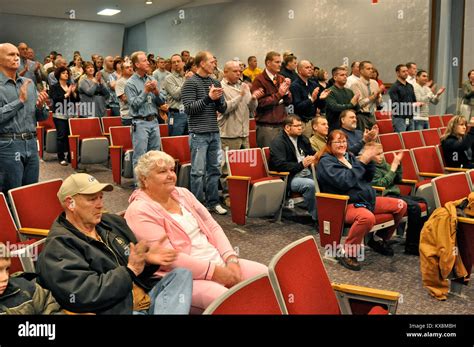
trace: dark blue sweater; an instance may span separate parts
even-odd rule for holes
[[[357,159],[350,153],[348,153],[348,161],[352,164],[352,169],[350,169],[339,161],[336,157],[330,154],[326,154],[321,158],[317,168],[317,178],[321,192],[334,194],[349,195],[349,203],[357,203],[364,204],[370,211],[374,212],[376,194],[370,183],[374,177],[375,169],[375,164],[372,162],[366,165]]]

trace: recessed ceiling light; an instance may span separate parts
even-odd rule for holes
[[[154,3],[150,0],[149,0],[145,2],[147,5],[150,5]]]
[[[116,14],[121,12],[121,10],[113,9],[105,9],[97,13],[99,15],[108,16],[112,16]]]

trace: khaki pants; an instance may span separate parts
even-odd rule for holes
[[[222,173],[225,176],[229,175],[228,174],[228,168],[227,170],[225,151],[227,150],[231,150],[246,149],[250,148],[248,136],[247,137],[229,138],[221,138],[221,142],[223,153],[224,153],[222,163],[221,161]]]
[[[312,120],[310,120],[306,122],[303,121],[303,133],[301,133],[309,139],[311,137],[313,133],[312,124]]]
[[[362,131],[363,134],[366,128],[370,130],[376,123],[376,120],[374,115],[373,114],[365,113],[357,113],[357,129]]]
[[[272,141],[278,134],[282,128],[282,126],[275,127],[258,125],[256,130],[257,134],[257,146],[261,148],[266,147],[270,147],[270,145]]]

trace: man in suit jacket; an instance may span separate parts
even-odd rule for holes
[[[290,105],[292,98],[289,88],[291,83],[290,79],[286,78],[279,73],[282,61],[280,53],[272,51],[266,54],[265,63],[266,67],[264,71],[256,77],[252,84],[251,91],[253,93],[257,90],[262,90],[264,94],[258,100],[258,106],[256,111],[257,137],[257,144],[260,148],[269,146],[273,139],[279,132],[287,115],[286,106]]]

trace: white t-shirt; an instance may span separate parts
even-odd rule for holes
[[[305,154],[302,152],[304,151],[299,150],[297,143],[297,138],[290,136],[289,137],[290,139],[293,144],[294,145],[298,163],[302,162],[305,157]],[[310,170],[307,168],[305,168],[295,175],[297,177],[305,177],[311,174]]]
[[[182,215],[178,214],[170,214],[173,219],[185,230],[191,240],[192,247],[191,248],[191,256],[198,259],[206,260],[221,266],[226,266],[218,251],[212,244],[210,244],[205,234],[201,232],[200,228],[197,221],[191,213],[186,210],[183,206],[181,206]]]

